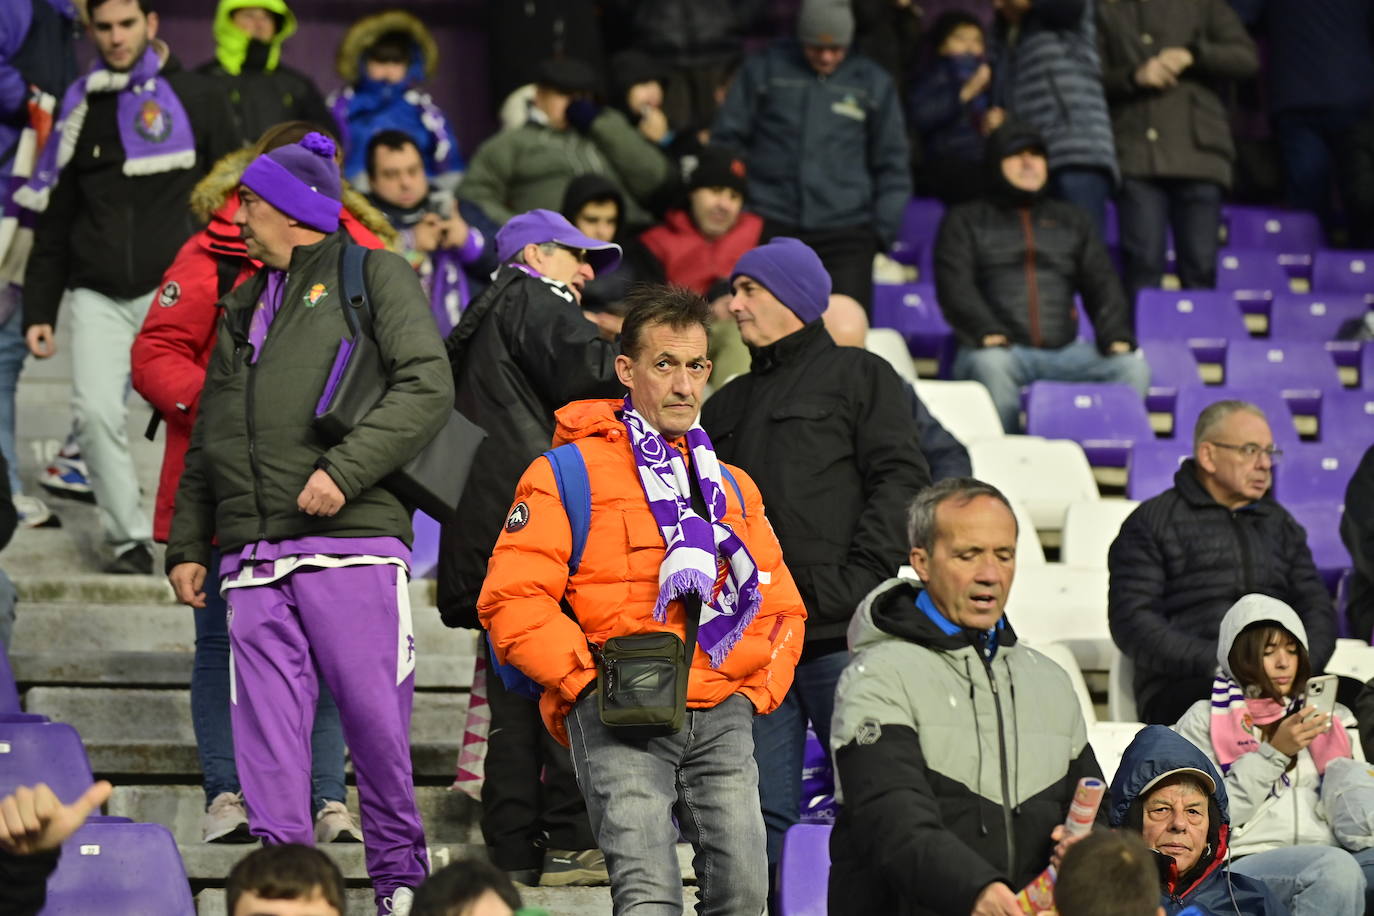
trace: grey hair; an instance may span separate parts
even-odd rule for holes
[[[971,477],[945,478],[921,491],[912,501],[908,510],[907,529],[908,539],[912,549],[920,548],[929,552],[933,550],[937,532],[936,514],[939,506],[948,500],[956,500],[959,505],[965,505],[973,499],[984,496],[990,497],[1002,503],[1016,517],[1008,498],[993,485]],[[1019,521],[1017,527],[1019,534]]]
[[[1193,448],[1195,453],[1202,443],[1208,441],[1222,423],[1233,414],[1242,411],[1247,411],[1268,422],[1267,417],[1261,408],[1249,402],[1238,400],[1221,400],[1208,405],[1199,415],[1195,424],[1193,436]]]
[[[544,242],[542,243],[536,243],[538,248],[546,255],[552,255],[560,246],[554,242]],[[526,264],[523,247],[511,257],[508,263],[519,264]]]

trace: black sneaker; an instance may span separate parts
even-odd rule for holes
[[[149,575],[153,573],[154,561],[153,554],[147,545],[139,544],[122,552],[104,568],[104,572],[110,574]]]
[[[582,886],[604,886],[610,883],[604,855],[599,849],[579,850],[556,850],[550,849],[545,852],[539,885],[545,887]]]

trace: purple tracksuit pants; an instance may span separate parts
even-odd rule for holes
[[[227,589],[231,651],[231,711],[236,760],[252,833],[268,844],[314,843],[311,809],[311,733],[318,691],[318,677],[322,677],[335,697],[356,772],[367,868],[379,903],[399,886],[418,887],[429,872],[426,842],[414,795],[409,734],[414,684],[415,649],[405,569],[393,564],[300,568],[269,584]]]

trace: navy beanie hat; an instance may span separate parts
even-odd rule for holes
[[[738,276],[747,276],[762,285],[805,323],[819,319],[827,308],[832,285],[830,276],[814,251],[798,239],[780,236],[747,252],[737,262],[730,277],[731,285]]]

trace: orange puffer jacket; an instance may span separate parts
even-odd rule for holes
[[[617,415],[620,400],[575,401],[558,411],[554,445],[576,442],[587,466],[593,511],[579,571],[570,577],[571,530],[549,462],[541,457],[528,467],[517,486],[512,511],[494,549],[477,608],[501,661],[512,663],[546,688],[540,704],[544,722],[555,738],[567,745],[564,719],[576,697],[596,676],[588,640],[600,645],[611,637],[666,630],[685,637],[685,615],[681,602],[669,604],[667,624],[658,624],[650,614],[658,593],[658,572],[666,548],[640,483],[625,427]],[[695,650],[687,697],[688,707],[711,708],[738,691],[747,696],[761,715],[773,711],[787,693],[802,646],[806,611],[765,513],[758,487],[742,470],[730,468],[746,500],[742,510],[733,488],[726,484],[727,512],[724,520],[743,538],[760,570],[761,606],[754,620],[717,670],[699,647]],[[578,620],[564,615],[559,601],[565,598]]]

